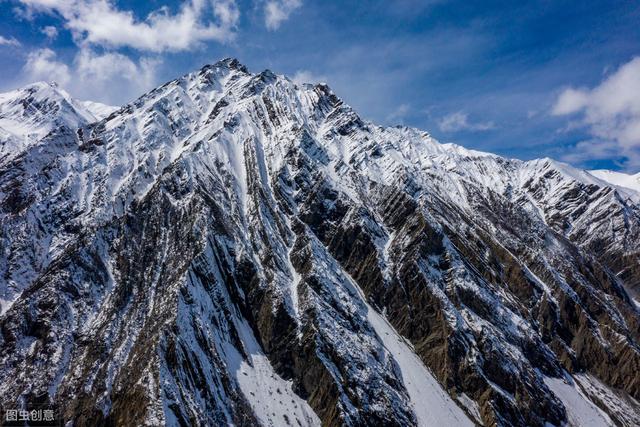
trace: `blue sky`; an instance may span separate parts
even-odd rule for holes
[[[400,0],[372,1],[246,0],[130,1],[80,0],[0,0],[0,90],[12,89],[34,80],[56,80],[76,97],[116,104],[128,102],[152,87],[226,56],[235,56],[254,72],[267,68],[302,80],[325,81],[364,117],[385,125],[402,124],[423,128],[440,140],[522,159],[550,156],[586,168],[607,168],[640,172],[640,58],[640,24],[640,4],[636,1],[494,1]]]

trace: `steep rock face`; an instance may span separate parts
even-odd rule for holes
[[[637,300],[640,295],[640,273],[637,268],[640,257],[640,213],[638,193],[631,188],[614,186],[581,172],[574,180],[567,180],[562,172],[567,167],[549,160],[532,162],[536,171],[536,175],[528,177],[523,187],[535,201],[541,210],[546,221],[553,229],[597,257],[600,262],[609,268],[619,277],[630,295]]]
[[[145,423],[151,425],[228,424],[375,425],[534,425],[576,423],[574,400],[580,399],[602,423],[633,425],[640,422],[640,317],[630,295],[637,290],[638,194],[612,187],[597,178],[549,160],[520,162],[437,142],[421,131],[404,128],[382,128],[363,120],[324,85],[297,85],[268,71],[255,75],[230,58],[166,84],[97,122],[63,126],[19,150],[0,165],[2,313],[0,320],[0,400],[16,405],[39,401],[56,402],[65,418],[79,425]],[[434,379],[434,397],[423,399],[411,385],[412,378]],[[417,354],[423,364],[407,362]]]

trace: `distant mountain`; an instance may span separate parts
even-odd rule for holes
[[[118,107],[109,106],[98,102],[86,101],[81,101],[83,107],[92,114],[95,119],[95,121],[104,119],[117,110],[118,110]]]
[[[25,149],[32,142],[36,142],[53,130],[60,127],[75,128],[96,121],[113,112],[116,108],[93,102],[81,102],[74,99],[65,91],[53,83],[38,82],[17,90],[0,94],[0,162],[9,158]]]
[[[75,425],[428,425],[451,426],[640,425],[640,192],[598,172],[589,173],[549,159],[525,162],[439,143],[423,131],[405,127],[381,127],[363,119],[325,85],[300,85],[267,70],[255,75],[233,58],[224,60],[167,83],[115,111],[80,103],[55,87],[39,84],[0,96],[1,126],[8,135],[0,164],[0,400],[7,407],[30,407],[43,402],[57,405],[64,419]]]
[[[593,170],[588,172],[589,173],[613,185],[640,192],[640,173],[633,175],[623,173],[609,170]]]

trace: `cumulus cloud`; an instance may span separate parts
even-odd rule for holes
[[[115,103],[124,96],[135,97],[153,88],[157,83],[157,68],[160,64],[160,60],[151,58],[144,58],[134,61],[128,57],[119,53],[110,52],[98,54],[88,49],[81,49],[74,61],[74,72],[79,80],[77,87],[71,89],[83,99],[98,100],[110,103]],[[111,97],[108,96],[111,91],[115,91]]]
[[[12,46],[17,47],[21,45],[19,41],[12,37],[7,38],[0,35],[0,46]]]
[[[268,30],[277,30],[283,22],[287,20],[292,13],[302,5],[302,0],[267,0],[264,6],[265,24]]]
[[[58,35],[58,31],[56,27],[54,26],[46,26],[41,29],[42,33],[46,35],[48,39],[55,39]]]
[[[69,67],[65,64],[58,61],[55,52],[47,48],[43,48],[32,52],[28,54],[26,63],[24,66],[25,73],[29,81],[54,81],[65,87],[71,79],[71,73]]]
[[[118,105],[124,100],[131,100],[135,97],[154,87],[157,83],[156,71],[159,61],[151,58],[143,58],[136,62],[124,55],[115,52],[97,53],[88,48],[81,48],[70,66],[61,61],[52,50],[45,48],[30,53],[24,68],[26,79],[30,82],[42,80],[47,81],[55,81],[67,90],[77,98],[103,102]]]
[[[588,101],[588,97],[585,91],[570,88],[562,92],[554,105],[552,113],[555,115],[563,115],[573,113],[585,107]]]
[[[189,50],[205,41],[213,40],[223,42],[233,39],[240,14],[235,0],[191,0],[182,3],[178,12],[173,15],[165,5],[151,13],[143,20],[137,19],[132,11],[118,9],[114,3],[108,0],[21,0],[28,14],[40,12],[57,14],[63,18],[65,27],[71,31],[77,43],[82,45],[91,44],[114,48],[125,47],[155,52]]]
[[[640,168],[640,57],[636,57],[621,66],[594,88],[568,88],[560,94],[552,110],[552,114],[557,116],[578,115],[578,124],[587,130],[593,139],[581,143],[576,146],[577,153],[571,154],[567,157],[583,158],[587,160],[626,157],[626,167],[633,168]]]
[[[449,133],[463,131],[487,131],[495,128],[495,124],[491,121],[487,122],[470,122],[467,112],[458,111],[445,116],[441,118],[438,124],[441,131]]]

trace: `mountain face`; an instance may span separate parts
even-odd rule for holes
[[[101,118],[69,97],[34,108],[58,89],[37,85],[0,97],[0,124],[6,135],[0,163],[0,397],[3,407],[26,407],[39,403],[56,404],[63,419],[77,425],[495,425],[499,426],[640,425],[640,193],[549,159],[524,162],[439,143],[424,132],[404,127],[384,128],[364,120],[325,85],[298,85],[269,71],[253,74],[236,60],[226,59],[166,84]],[[9,121],[34,138],[26,140],[3,124]]]

